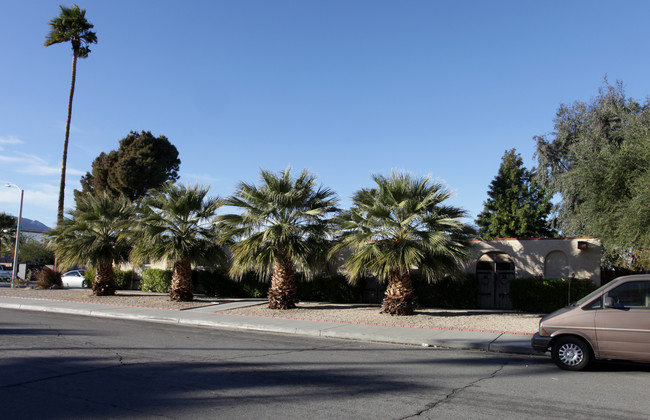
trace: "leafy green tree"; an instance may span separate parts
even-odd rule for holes
[[[650,264],[650,179],[650,107],[648,103],[642,105],[632,99],[627,99],[621,82],[614,86],[606,85],[599,90],[599,95],[588,103],[577,102],[570,106],[561,105],[556,115],[555,130],[552,135],[536,137],[539,166],[538,178],[541,184],[553,194],[560,194],[562,199],[556,209],[558,222],[563,234],[576,236],[585,235],[600,237],[611,262],[616,260],[618,265],[637,270],[647,268]]]
[[[173,262],[173,274],[169,293],[171,301],[193,301],[192,268],[192,263],[225,263],[226,257],[224,250],[219,244],[219,235],[214,223],[217,210],[224,202],[218,198],[206,198],[209,189],[197,186],[189,187],[168,183],[157,190],[152,190],[140,206],[138,218],[133,231],[136,241],[132,253],[133,260],[138,263],[145,263],[161,261]]]
[[[127,235],[133,218],[134,210],[130,201],[123,197],[114,198],[106,194],[96,195],[87,194],[78,198],[76,209],[69,213],[71,218],[63,220],[56,229],[50,232],[52,246],[61,263],[67,266],[85,265],[96,270],[96,275],[92,287],[93,293],[99,296],[115,294],[116,287],[114,278],[113,265],[126,261],[132,245],[131,238]]]
[[[12,216],[2,212],[0,215],[0,257],[2,254],[2,249],[9,249],[15,241],[16,223],[16,219]]]
[[[29,263],[36,264],[53,264],[54,260],[54,252],[41,240],[32,236],[24,235],[21,234],[21,241],[19,249],[19,260]]]
[[[352,208],[339,216],[341,238],[330,254],[348,249],[352,254],[344,264],[350,282],[355,282],[365,274],[373,274],[381,281],[388,281],[381,311],[395,315],[409,315],[413,313],[415,294],[411,279],[412,269],[418,269],[423,278],[431,282],[459,271],[460,265],[467,258],[470,245],[468,238],[474,231],[460,220],[467,214],[459,208],[443,204],[451,195],[441,184],[432,181],[428,178],[415,178],[404,172],[385,177],[378,175],[372,176],[377,187],[361,189],[354,194]]]
[[[488,199],[484,204],[484,210],[478,216],[476,222],[479,228],[480,235],[487,238],[515,238],[548,237],[554,235],[547,220],[551,208],[550,197],[546,196],[533,178],[535,172],[524,169],[522,158],[514,149],[505,152],[497,175],[491,183],[488,193]]]
[[[58,206],[57,222],[61,222],[64,217],[64,206],[65,180],[67,161],[67,154],[71,120],[73,99],[75,87],[77,62],[77,58],[86,58],[91,51],[88,46],[93,43],[97,43],[97,38],[96,33],[91,30],[94,26],[85,19],[85,9],[80,9],[76,4],[69,8],[63,6],[59,6],[61,10],[59,16],[49,21],[50,31],[47,36],[44,44],[46,47],[54,44],[67,42],[71,43],[73,52],[71,85],[70,89],[65,133],[62,160],[62,165]]]
[[[136,201],[146,195],[149,190],[160,187],[167,182],[175,182],[178,178],[178,171],[180,163],[176,147],[164,136],[154,137],[150,131],[132,132],[120,141],[119,150],[100,154],[92,163],[92,173],[88,173],[81,179],[82,193],[88,193],[99,194],[105,192],[113,196],[123,195],[132,200]],[[75,191],[75,195],[81,194],[79,191]]]
[[[271,277],[271,285],[268,292],[269,309],[287,309],[294,308],[297,300],[296,295],[295,275],[296,269],[302,271],[306,278],[311,278],[326,254],[328,245],[326,239],[333,226],[328,216],[337,212],[335,194],[329,189],[316,186],[316,178],[305,170],[293,179],[289,168],[276,174],[266,170],[261,171],[261,186],[240,182],[236,193],[226,200],[226,205],[241,209],[241,214],[230,214],[219,217],[220,224],[226,238],[239,240],[232,245],[233,261],[230,272],[233,276],[240,278],[249,271],[253,271],[261,278]]]

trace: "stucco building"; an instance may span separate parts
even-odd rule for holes
[[[540,277],[552,279],[566,279],[570,278],[591,280],[595,285],[600,285],[600,268],[601,244],[599,239],[588,237],[581,238],[541,239],[478,239],[472,240],[473,245],[472,256],[464,268],[467,273],[476,274],[479,282],[479,290],[478,303],[481,308],[510,309],[509,288],[510,279],[517,277]]]

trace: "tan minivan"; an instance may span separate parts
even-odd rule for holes
[[[571,305],[550,314],[540,320],[539,330],[530,341],[534,351],[543,352],[550,350],[553,361],[562,369],[571,370],[582,370],[588,365],[591,359],[620,359],[650,363],[650,275],[632,275],[618,278],[603,286]]]

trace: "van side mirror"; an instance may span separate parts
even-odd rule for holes
[[[606,297],[604,298],[603,307],[606,308],[612,308],[614,305],[614,301],[612,297]]]
[[[604,297],[603,303],[603,307],[605,308],[622,309],[626,309],[625,305],[619,302],[615,302],[613,297]]]

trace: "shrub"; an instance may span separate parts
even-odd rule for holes
[[[248,298],[261,298],[266,297],[266,293],[269,285],[260,281],[254,273],[249,273],[243,276],[241,280],[232,279],[225,270],[214,270],[198,271],[193,274],[193,281],[202,287],[206,295],[213,296],[227,297]]]
[[[117,290],[130,290],[132,285],[133,275],[133,271],[129,270],[125,271],[114,269],[114,277]]]
[[[141,291],[153,292],[168,293],[171,284],[172,270],[152,269],[151,268],[144,271],[141,282]]]
[[[310,281],[305,280],[298,275],[296,279],[297,291],[298,299],[304,301],[313,301],[339,303],[351,303],[360,302],[364,287],[364,282],[360,281],[355,285],[351,285],[343,275],[322,275],[316,277]]]
[[[251,297],[245,293],[243,287],[241,283],[231,278],[227,275],[224,275],[222,279],[216,280],[216,276],[212,278],[218,282],[213,285],[213,290],[214,296],[227,297]]]
[[[196,290],[200,287],[205,295],[210,296],[219,296],[223,285],[230,280],[227,274],[222,270],[216,270],[194,270],[192,273],[192,279],[195,290]]]
[[[475,275],[468,274],[458,278],[446,277],[434,284],[435,291],[435,295],[438,299],[438,307],[445,308],[470,309],[477,307],[478,281]]]
[[[525,278],[515,278],[510,281],[510,299],[513,309],[526,312],[549,313],[566,306],[568,302],[569,289],[567,280],[553,279]],[[571,289],[570,294],[572,303],[585,296],[596,288],[590,280],[576,280],[570,281]]]
[[[93,284],[95,279],[95,273],[96,273],[95,269],[87,269],[84,274],[84,276],[87,287],[92,287]]]
[[[266,298],[269,286],[268,282],[261,281],[255,273],[247,273],[239,281],[231,278],[224,270],[201,270],[193,272],[193,281],[197,286],[201,286],[205,294],[211,296],[247,298]],[[305,301],[317,301],[339,303],[351,303],[359,301],[364,287],[362,281],[357,285],[350,285],[343,275],[330,275],[318,276],[310,281],[304,280],[301,275],[297,272],[296,281],[298,299]]]
[[[241,287],[244,297],[255,298],[263,298],[267,297],[267,293],[269,288],[269,283],[260,280],[256,274],[251,272],[243,276],[241,280],[237,282],[237,286]]]
[[[130,290],[131,288],[133,276],[133,270],[124,271],[115,269],[113,271],[114,275],[114,279],[118,290]],[[95,269],[87,269],[84,275],[87,287],[91,287],[95,279],[96,271]]]
[[[40,289],[48,289],[53,287],[57,287],[62,288],[63,284],[61,278],[61,273],[53,270],[46,266],[45,266],[36,274],[37,288]]]
[[[460,309],[469,309],[477,307],[478,280],[475,275],[468,274],[455,277],[447,276],[435,282],[430,283],[420,276],[413,276],[412,280],[416,295],[416,307],[423,307],[449,308]]]

